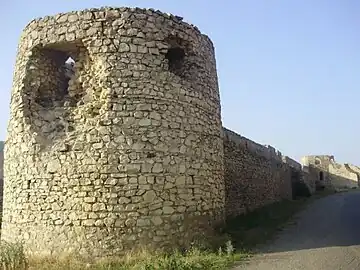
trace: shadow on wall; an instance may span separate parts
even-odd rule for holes
[[[224,156],[226,201],[226,216],[229,218],[253,211],[266,205],[285,199],[296,199],[299,197],[308,197],[317,190],[327,189],[336,190],[355,188],[359,186],[360,172],[360,167],[349,164],[339,164],[335,162],[334,156],[326,155],[307,156],[302,158],[302,164],[282,154],[273,147],[266,145],[261,145],[225,128],[224,129]]]
[[[315,182],[310,182],[306,177],[302,171],[296,170],[293,168],[291,168],[291,173],[292,193],[292,199],[294,200],[300,197],[310,197],[315,191]]]
[[[283,157],[280,152],[275,150],[273,147],[261,145],[229,130],[224,128],[224,153],[226,201],[226,216],[229,218],[249,212],[269,204],[285,199],[292,199],[305,194],[295,192],[299,191],[298,184],[303,182],[302,165],[287,157]],[[307,191],[306,195],[311,195],[314,189],[302,186]]]
[[[303,168],[304,172],[306,172],[309,178],[314,179],[316,184],[317,189],[321,189],[326,188],[338,190],[343,189],[354,188],[359,187],[360,172],[360,168],[354,165],[348,164],[340,164],[335,162],[334,156],[326,155],[319,155],[315,156],[307,156],[302,158]]]

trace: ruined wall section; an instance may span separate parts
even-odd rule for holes
[[[224,150],[225,172],[226,204],[226,213],[228,217],[239,215],[271,203],[284,199],[292,199],[291,174],[291,170],[290,166],[283,162],[281,153],[270,146],[263,146],[252,141],[236,133],[224,128]]]
[[[287,156],[283,156],[282,159],[282,161],[288,165],[292,168],[297,171],[301,171],[302,169],[302,165],[300,163],[293,159]]]
[[[4,166],[4,142],[2,141],[0,141],[0,203],[1,213],[0,213],[2,216],[3,199],[3,194],[4,176],[3,168]]]
[[[358,174],[347,165],[349,164],[342,164],[336,163],[334,160],[329,166],[329,173],[330,179],[332,186],[336,189],[350,188],[354,188],[358,187]]]
[[[319,188],[321,187],[328,188],[332,189],[331,179],[329,173],[329,167],[331,163],[334,159],[334,156],[330,155],[308,155],[310,156],[305,156],[301,158],[301,162],[303,166],[303,170],[307,173],[307,178],[312,180],[310,181],[315,181],[315,185]]]
[[[23,32],[18,49],[11,100],[11,113],[6,141],[5,166],[4,208],[1,238],[7,241],[24,241],[27,250],[41,253],[64,254],[74,252],[90,256],[110,255],[141,246],[151,245],[156,247],[187,245],[199,234],[209,233],[213,225],[224,221],[223,145],[219,94],[213,43],[195,27],[183,22],[181,18],[156,11],[134,8],[102,8],[62,14],[32,21]],[[69,57],[75,61],[73,76],[69,79],[62,67]]]
[[[351,172],[355,173],[357,176],[358,182],[359,184],[360,178],[360,167],[352,164],[346,163],[345,164],[345,165],[348,171],[349,170]]]
[[[336,162],[333,155],[314,155],[310,156],[302,157],[302,161],[309,175],[309,177],[316,179],[317,185],[322,184],[326,187],[332,189],[355,188],[359,186],[360,172],[360,168],[351,164],[341,164]]]
[[[316,185],[315,183],[316,179],[309,173],[308,169],[301,164],[295,160],[287,156],[283,156],[283,162],[287,164],[290,168],[292,172],[292,183],[299,182],[305,183],[310,193],[314,193],[316,190]]]

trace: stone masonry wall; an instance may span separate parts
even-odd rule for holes
[[[12,242],[21,240],[29,253],[65,255],[74,252],[90,257],[113,255],[143,246],[158,247],[187,246],[198,236],[211,235],[214,227],[223,223],[226,217],[233,217],[283,199],[290,199],[294,196],[292,185],[299,181],[305,182],[312,193],[318,181],[327,186],[350,183],[352,188],[360,177],[360,168],[349,164],[338,166],[333,160],[333,156],[306,156],[302,165],[269,146],[260,145],[221,126],[220,102],[213,43],[194,26],[183,22],[182,18],[150,9],[128,8],[100,8],[62,14],[34,20],[27,25],[20,39],[14,75],[9,121],[5,149],[0,151],[0,190],[2,191],[2,171],[4,154],[4,200],[1,239]]]
[[[283,162],[287,164],[291,168],[292,174],[292,183],[297,182],[295,181],[303,182],[307,187],[311,194],[315,192],[316,190],[316,184],[315,186],[316,179],[309,173],[308,169],[298,162],[291,158],[287,156],[282,157],[283,161]]]
[[[302,173],[302,179],[304,183],[305,183],[309,190],[312,195],[316,190],[316,183],[317,177],[313,177],[315,176],[309,172],[310,171],[305,168],[303,168]]]
[[[2,212],[3,200],[3,194],[4,176],[3,170],[4,164],[4,142],[0,141],[0,207],[1,211],[0,212]]]
[[[335,159],[333,155],[312,155],[310,156],[306,156],[301,159],[303,163],[308,169],[310,175],[315,178],[317,183],[322,185],[328,188],[334,189],[355,188],[359,187],[360,172],[360,168],[354,165],[350,164],[342,164],[335,162]]]
[[[329,170],[330,180],[332,185],[335,189],[339,189],[348,188],[358,187],[358,174],[353,171],[349,168],[347,164],[346,164],[333,163],[329,165]]]
[[[213,43],[195,27],[184,22],[181,18],[150,9],[128,8],[101,8],[63,14],[34,20],[25,28],[19,44],[11,100],[11,113],[5,147],[5,167],[4,206],[1,238],[8,241],[23,240],[29,252],[61,254],[76,252],[90,256],[110,255],[145,245],[161,246],[185,245],[199,234],[210,233],[213,225],[224,221],[223,142],[221,132],[220,102]],[[75,61],[74,74],[70,80],[62,67],[70,58]]]
[[[315,182],[317,186],[321,186],[332,189],[331,179],[329,175],[329,166],[331,162],[334,158],[333,156],[325,155],[313,155],[311,156],[306,156],[301,158],[301,162],[303,165],[304,170],[308,173],[308,177],[312,179],[315,179]]]
[[[292,199],[292,189],[291,182],[292,180],[291,167],[282,161],[281,153],[277,152],[274,148],[260,145],[225,128],[224,129],[224,153],[225,175],[226,203],[226,213],[227,217],[235,216],[283,199]]]

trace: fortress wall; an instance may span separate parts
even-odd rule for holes
[[[1,237],[8,242],[23,241],[27,250],[42,254],[65,254],[73,252],[92,257],[116,254],[142,246],[162,247],[187,246],[196,236],[210,233],[213,226],[224,221],[223,145],[219,95],[214,48],[210,39],[193,26],[183,22],[181,18],[150,9],[128,8],[101,8],[61,14],[32,21],[23,32],[18,49],[11,100],[11,112],[5,150],[5,166],[4,207]],[[63,67],[70,56],[75,62],[74,74],[70,79]]]
[[[3,143],[4,142],[0,141],[0,210],[2,214],[3,200],[3,194],[4,176],[3,168],[4,166],[4,154]]]
[[[345,164],[333,163],[329,165],[329,174],[331,183],[333,187],[333,188],[337,189],[348,188],[358,187],[358,174],[351,170],[347,164]]]
[[[287,164],[295,170],[297,171],[301,171],[302,169],[302,165],[300,163],[293,159],[287,156],[283,156],[283,162]]]
[[[359,167],[349,164],[340,164],[336,162],[333,155],[313,155],[301,158],[304,165],[304,169],[308,174],[308,178],[313,179],[318,185],[322,185],[328,188],[337,189],[349,188],[353,188],[358,187],[358,183],[360,175],[360,171]]]
[[[266,146],[262,146],[229,130],[224,127],[224,152],[225,174],[226,204],[226,215],[229,217],[239,215],[271,203],[284,199],[292,199],[291,176],[292,178],[290,166],[282,162],[281,154],[272,148]]]
[[[332,162],[332,156],[312,156],[305,158],[306,163],[304,175],[301,165],[291,158],[284,156],[272,146],[260,145],[221,126],[220,103],[214,47],[210,39],[194,26],[183,22],[182,18],[151,9],[129,8],[100,8],[59,14],[34,20],[27,25],[20,39],[14,74],[7,138],[4,153],[4,202],[1,235],[1,240],[24,243],[27,251],[42,255],[64,255],[75,252],[87,257],[100,257],[118,254],[141,247],[159,248],[164,247],[188,247],[197,236],[210,236],[215,226],[223,223],[225,218],[241,214],[280,200],[292,198],[292,183],[302,179],[312,187],[320,171],[326,173],[325,182],[335,179],[331,175],[346,176],[352,188],[360,170],[349,165],[339,166]],[[322,160],[318,166],[312,166],[318,157]],[[70,60],[75,62],[73,69],[67,64]],[[3,161],[0,154],[0,169]]]
[[[356,174],[360,175],[360,167],[352,164],[347,163],[345,164],[347,168],[347,169],[351,171],[352,172],[356,173]]]
[[[304,171],[304,169],[301,171],[302,175],[302,181],[306,184],[309,189],[309,191],[313,194],[316,190],[316,185],[317,175],[315,178],[314,174],[310,173],[310,171],[305,169]]]
[[[283,162],[287,164],[290,168],[292,171],[292,181],[293,185],[296,182],[301,182],[305,183],[311,193],[313,193],[316,191],[316,187],[315,182],[316,180],[311,173],[310,174],[307,166],[303,167],[300,163],[293,159],[287,156],[283,156]]]
[[[327,188],[332,188],[331,177],[330,178],[329,167],[334,160],[334,156],[330,155],[310,155],[308,156],[302,157],[301,162],[303,165],[303,169],[307,174],[306,179],[310,179],[308,180],[312,182],[314,181],[317,185],[326,187]]]
[[[238,145],[245,148],[250,152],[254,154],[265,158],[266,159],[270,159],[278,161],[282,161],[282,157],[281,153],[271,146],[267,145],[262,145],[255,142],[245,137],[240,136],[240,135],[225,128],[223,128],[225,133],[227,137],[228,136],[229,140],[234,142]]]

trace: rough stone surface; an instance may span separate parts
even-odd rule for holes
[[[291,167],[282,161],[281,153],[275,151],[273,148],[260,145],[227,129],[224,129],[225,182],[226,190],[226,214],[228,217],[240,215],[265,205],[271,203],[284,199],[292,199],[292,188]]]
[[[8,242],[23,241],[28,251],[45,255],[51,253],[60,255],[74,252],[93,257],[112,255],[145,246],[157,247],[186,246],[197,236],[211,235],[214,226],[222,224],[226,217],[236,216],[277,201],[294,197],[294,183],[304,182],[312,193],[319,183],[330,188],[355,187],[360,175],[360,168],[349,164],[341,165],[334,162],[332,156],[310,156],[305,158],[302,165],[268,145],[261,145],[222,127],[215,57],[212,42],[195,27],[184,22],[182,18],[150,9],[128,8],[101,8],[61,14],[34,20],[28,25],[21,36],[15,69],[11,101],[11,112],[4,156],[4,201],[1,237]],[[2,151],[0,151],[0,188],[2,192]]]
[[[224,219],[223,143],[221,129],[220,103],[213,43],[195,27],[184,22],[180,18],[149,9],[129,8],[101,8],[69,13],[34,20],[27,25],[21,37],[17,56],[11,102],[11,112],[5,150],[5,175],[3,219],[1,236],[3,240],[12,241],[23,240],[29,251],[41,254],[78,252],[90,256],[112,255],[143,245],[162,246],[185,245],[197,235],[207,233],[215,223],[222,223]],[[75,62],[72,73],[64,64],[70,57]]]
[[[360,173],[360,167],[347,163],[343,164],[337,163],[333,155],[313,155],[309,156],[302,157],[302,162],[304,166],[304,171],[306,170],[308,172],[309,178],[315,179],[316,185],[324,187],[338,190],[350,188],[355,188],[359,187]]]
[[[4,142],[2,141],[0,141],[0,207],[2,210],[3,202],[3,193],[4,175],[3,171],[4,163]]]

